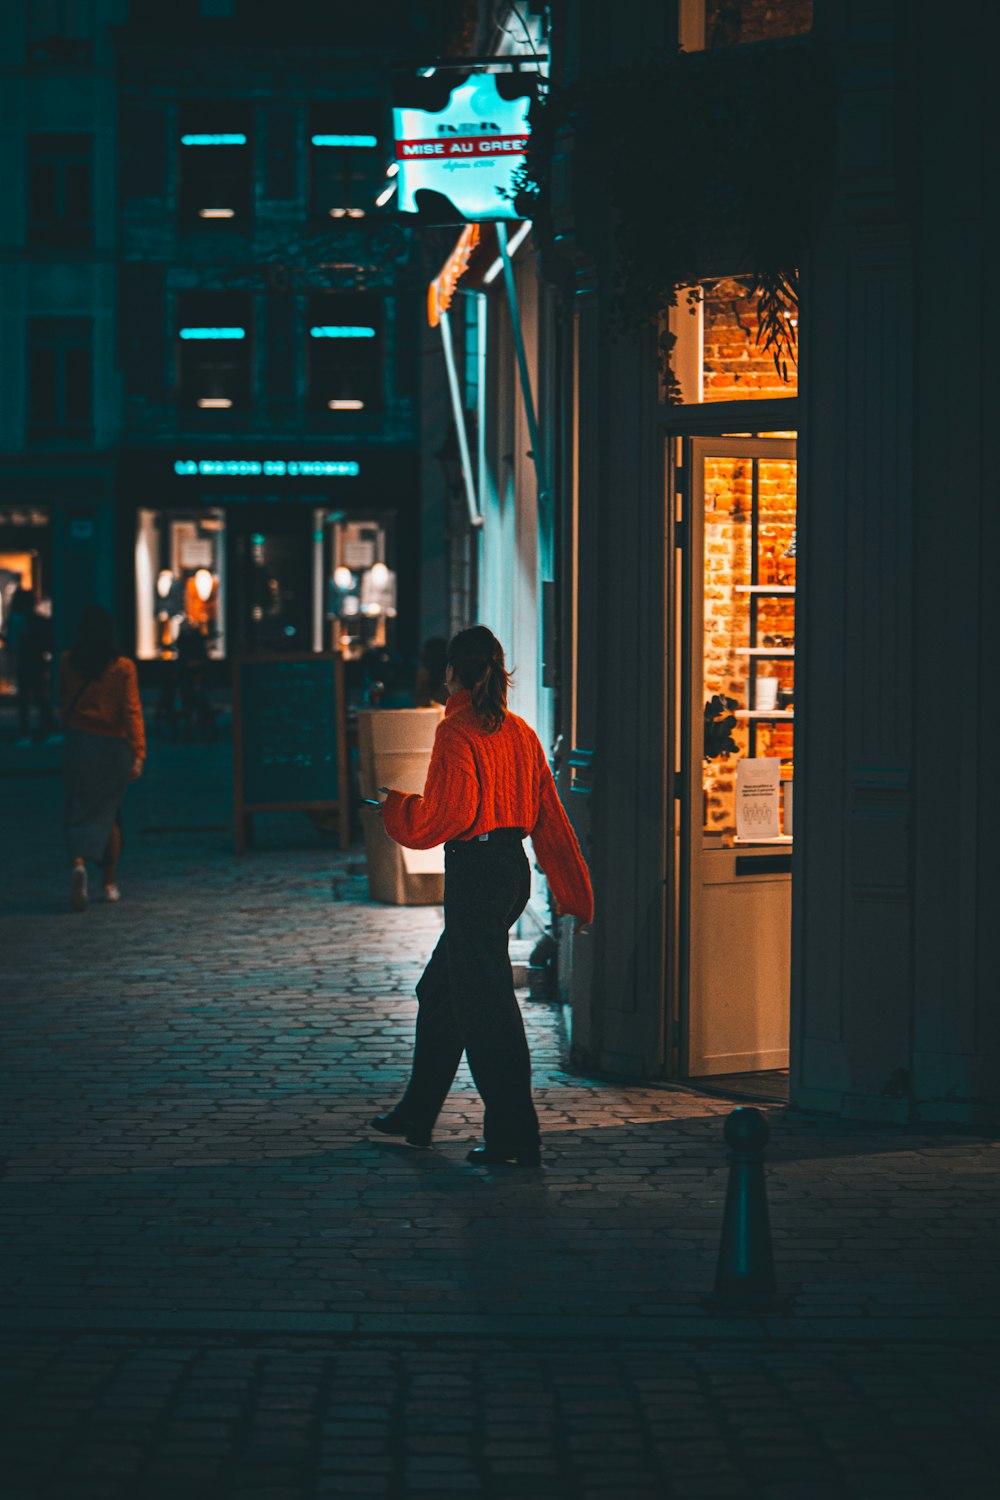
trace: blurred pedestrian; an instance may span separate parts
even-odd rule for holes
[[[105,899],[113,903],[122,899],[116,876],[122,845],[121,808],[128,782],[141,776],[146,752],[143,717],[134,662],[119,654],[113,617],[102,606],[92,604],[83,612],[76,646],[61,657],[60,676],[61,711],[66,738],[64,765],[66,843],[72,864],[70,902],[74,910],[83,911],[88,905],[87,860],[101,865]]]
[[[7,644],[14,658],[17,689],[19,732],[18,746],[24,748],[46,740],[57,741],[57,728],[51,705],[51,674],[54,639],[50,606],[46,600],[37,604],[32,590],[20,587],[13,597],[7,629]],[[37,709],[37,722],[33,735],[31,724],[31,708]]]
[[[448,647],[446,674],[449,700],[436,737],[423,795],[389,791],[381,808],[387,833],[406,848],[423,849],[445,844],[444,931],[417,986],[419,1006],[411,1080],[397,1106],[371,1123],[382,1134],[403,1135],[411,1145],[426,1146],[464,1051],[484,1105],[484,1146],[469,1151],[468,1160],[482,1164],[540,1165],[539,1126],[532,1099],[530,1056],[514,988],[508,948],[508,931],[524,910],[530,893],[530,870],[522,842],[529,835],[560,912],[575,915],[579,932],[593,920],[593,897],[587,867],[559,797],[542,745],[527,723],[507,710],[509,676],[501,644],[487,628],[478,625],[455,636]]]
[[[185,738],[191,740],[196,732],[204,739],[214,738],[215,714],[206,692],[206,674],[209,660],[207,636],[194,624],[185,620],[181,626],[177,642],[177,664],[180,686],[180,699]]]

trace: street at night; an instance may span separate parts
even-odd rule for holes
[[[770,0],[280,0],[7,0],[0,8],[4,101],[0,493],[0,1500],[995,1500],[1000,1426],[1000,1022],[994,940],[1000,897],[995,456],[1000,367],[991,343],[1000,219],[991,153],[1000,8],[990,1]]]
[[[49,879],[59,851],[52,776],[19,780],[15,827],[29,857],[4,875],[6,979],[3,1214],[4,1466],[12,1497],[223,1495],[745,1496],[989,1495],[1000,1384],[994,1359],[998,1145],[982,1137],[873,1128],[770,1111],[769,1186],[778,1286],[795,1290],[794,1317],[724,1319],[701,1306],[712,1285],[727,1171],[721,1126],[731,1104],[683,1089],[614,1086],[567,1070],[563,1008],[522,998],[534,1059],[545,1171],[477,1170],[463,1156],[481,1128],[481,1106],[464,1069],[427,1154],[374,1137],[366,1120],[395,1097],[408,1069],[414,983],[441,926],[439,909],[391,909],[368,902],[358,848],[344,856],[293,814],[274,821],[257,851],[234,862],[229,829],[229,744],[157,747],[129,810],[127,907],[94,905],[65,942],[66,915]]]

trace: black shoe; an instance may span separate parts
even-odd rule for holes
[[[541,1151],[540,1144],[536,1143],[522,1148],[505,1151],[498,1148],[487,1146],[473,1148],[467,1153],[466,1160],[476,1165],[490,1165],[513,1164],[524,1167],[541,1167]]]
[[[431,1129],[418,1127],[413,1121],[396,1109],[386,1114],[374,1117],[370,1122],[371,1127],[380,1133],[387,1135],[402,1135],[408,1144],[420,1148],[427,1148],[431,1143],[432,1134]]]

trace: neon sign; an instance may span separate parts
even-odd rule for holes
[[[473,76],[453,90],[447,103],[439,112],[404,107],[394,110],[395,152],[399,167],[399,207],[402,212],[419,213],[418,196],[422,191],[441,195],[450,200],[459,217],[475,221],[519,218],[511,198],[515,175],[523,164],[530,130],[528,122],[529,98],[525,95],[505,100],[498,92],[496,74],[482,74]]]
[[[245,329],[238,327],[189,327],[179,329],[179,337],[183,340],[243,340],[246,336]]]
[[[350,339],[375,337],[375,329],[367,326],[346,326],[323,325],[311,327],[310,334],[312,338],[346,338]]]
[[[195,133],[182,135],[181,144],[185,146],[241,146],[247,144],[247,135],[240,133],[233,133],[211,134]]]
[[[360,471],[358,461],[282,460],[270,460],[200,459],[196,460],[178,460],[174,462],[174,473],[181,477],[357,477]]]

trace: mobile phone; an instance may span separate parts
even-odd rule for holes
[[[361,801],[361,805],[378,808],[381,808],[383,804],[381,800],[375,799],[363,798]]]

